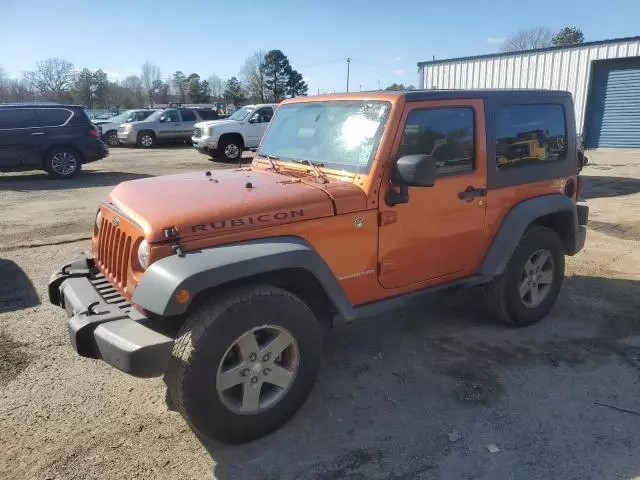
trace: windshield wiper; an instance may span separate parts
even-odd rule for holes
[[[272,169],[276,172],[280,171],[279,170],[279,166],[275,163],[275,160],[280,160],[280,157],[276,155],[273,155],[261,153],[257,153],[256,156],[260,158],[265,158],[270,162]]]
[[[293,162],[302,164],[306,164],[311,166],[315,172],[317,177],[321,179],[325,183],[329,183],[329,180],[325,173],[321,169],[321,167],[324,167],[324,163],[313,161],[306,159],[292,159]]]

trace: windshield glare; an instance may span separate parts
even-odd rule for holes
[[[228,118],[231,120],[242,121],[255,109],[252,107],[243,107],[235,112],[235,113]]]
[[[277,156],[282,160],[308,160],[321,163],[327,167],[361,173],[368,171],[380,141],[390,110],[390,103],[380,101],[334,101],[332,102],[313,102],[284,105],[279,108],[262,142],[259,153]]]

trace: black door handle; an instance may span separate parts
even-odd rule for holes
[[[459,198],[464,200],[469,201],[476,197],[482,197],[486,196],[486,188],[476,188],[469,186],[463,192],[459,192],[458,195]]]

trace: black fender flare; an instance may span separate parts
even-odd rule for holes
[[[576,206],[572,198],[559,194],[551,194],[524,200],[513,207],[504,219],[494,239],[477,272],[477,274],[495,276],[501,274],[505,268],[527,227],[538,219],[547,215],[559,212],[571,212],[573,224],[570,228],[574,233],[578,226],[578,219]]]
[[[301,238],[287,236],[232,243],[206,249],[187,252],[182,256],[177,255],[169,256],[152,263],[143,275],[134,292],[132,302],[152,313],[164,316],[180,315],[187,311],[189,302],[180,304],[176,299],[176,292],[185,288],[191,295],[191,301],[199,293],[207,289],[252,276],[278,270],[297,268],[305,269],[315,276],[338,311],[349,315],[354,310],[332,271],[312,246]]]

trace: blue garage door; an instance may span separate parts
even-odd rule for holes
[[[615,147],[640,148],[640,56],[628,59],[596,62],[594,65],[586,126],[586,143],[589,148],[604,147]]]

